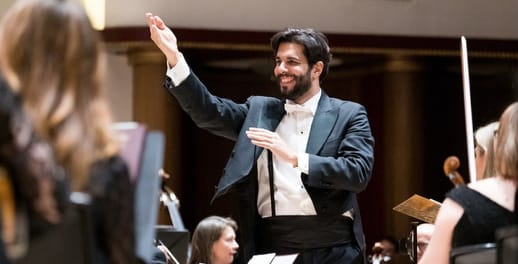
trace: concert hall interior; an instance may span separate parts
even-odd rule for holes
[[[311,27],[323,31],[328,37],[333,57],[329,74],[322,87],[329,96],[357,102],[366,107],[375,143],[373,175],[368,187],[358,195],[368,251],[374,242],[386,235],[404,239],[411,229],[413,218],[394,211],[394,207],[415,193],[440,202],[453,186],[443,171],[443,163],[448,156],[457,156],[460,160],[459,172],[467,183],[471,180],[468,165],[468,142],[465,119],[470,117],[474,129],[496,120],[506,106],[518,99],[518,28],[516,24],[518,1],[498,1],[466,0],[452,1],[386,0],[331,0],[318,2],[297,0],[267,1],[172,1],[106,0],[105,5],[105,26],[100,31],[109,51],[108,61],[109,95],[118,121],[134,121],[145,124],[149,129],[162,131],[165,136],[164,170],[171,176],[164,182],[179,198],[181,215],[186,228],[192,232],[199,221],[209,215],[235,216],[237,207],[233,193],[210,203],[220,176],[235,143],[198,128],[163,88],[166,68],[166,59],[151,41],[144,14],[149,11],[162,17],[178,37],[178,44],[190,66],[216,95],[243,102],[251,95],[278,96],[277,87],[271,80],[273,63],[269,39],[276,31],[288,27]],[[460,36],[466,36],[468,52],[471,116],[466,116],[460,50]],[[161,209],[157,224],[167,224],[167,214]],[[14,0],[0,3],[0,15]]]

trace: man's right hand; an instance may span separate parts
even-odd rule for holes
[[[151,38],[158,48],[163,52],[166,57],[170,67],[174,67],[178,60],[179,53],[176,36],[174,34],[171,29],[167,27],[159,16],[156,16],[151,13],[146,13],[146,20],[150,30],[150,34]]]

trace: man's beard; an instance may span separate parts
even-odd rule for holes
[[[280,91],[282,96],[287,99],[294,101],[300,97],[304,94],[310,89],[311,85],[310,69],[304,75],[298,76],[294,76],[295,85],[294,85],[292,90],[290,91],[288,87],[281,84],[280,83],[280,77],[283,76],[282,74],[275,77],[276,81],[280,84]]]

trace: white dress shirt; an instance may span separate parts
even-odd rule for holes
[[[190,69],[187,63],[184,58],[182,53],[178,53],[178,58],[177,63],[174,68],[173,66],[172,69],[167,62],[167,70],[166,75],[171,78],[172,81],[175,86],[177,86],[187,78],[190,73]]]
[[[287,113],[283,118],[275,131],[279,136],[289,147],[298,152],[298,167],[294,168],[291,164],[278,159],[273,155],[273,161],[274,183],[276,215],[316,215],[316,211],[311,199],[304,186],[301,179],[301,173],[308,173],[309,156],[305,151],[313,118],[321,95],[321,91],[302,105],[296,105],[288,99],[286,108],[302,108],[302,109],[291,112],[287,109]],[[257,203],[259,214],[263,217],[267,217],[272,216],[268,170],[267,151],[263,151],[259,157],[257,163],[259,189]]]

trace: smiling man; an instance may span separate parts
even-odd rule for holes
[[[275,64],[273,71],[282,98],[251,96],[243,104],[213,95],[190,69],[178,48],[175,36],[159,17],[146,13],[152,39],[168,59],[168,67],[165,85],[168,92],[175,97],[183,109],[199,127],[236,142],[214,195],[214,200],[235,188],[240,194],[240,214],[238,220],[241,232],[239,236],[240,251],[237,262],[246,263],[254,254],[274,252],[278,254],[299,254],[296,263],[363,263],[365,243],[357,200],[357,193],[365,189],[371,178],[374,142],[365,108],[359,104],[329,97],[320,87],[328,72],[331,55],[327,39],[323,34],[311,29],[287,29],[274,35],[271,40]]]

